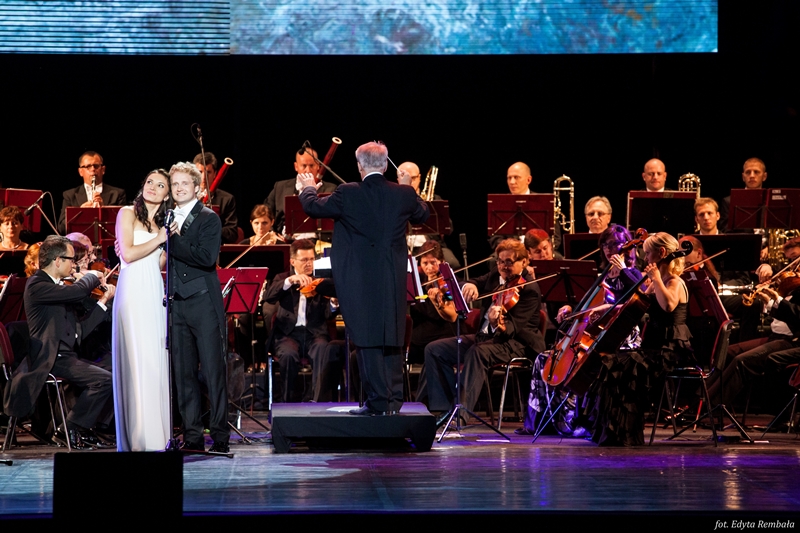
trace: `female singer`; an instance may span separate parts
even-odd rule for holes
[[[284,241],[272,230],[274,222],[274,216],[269,207],[263,204],[258,204],[252,210],[250,216],[250,221],[254,235],[242,241],[238,244],[255,245],[273,245]]]
[[[671,235],[661,232],[647,238],[644,244],[645,259],[648,264],[644,271],[647,278],[645,296],[649,302],[649,318],[640,349],[620,352],[603,358],[604,367],[590,394],[594,396],[591,408],[590,418],[594,423],[592,441],[605,446],[628,446],[644,444],[644,414],[650,403],[649,393],[664,371],[680,361],[692,360],[691,335],[686,324],[688,293],[686,286],[680,276],[684,267],[684,258],[665,261],[666,256],[679,249],[678,241]]]
[[[117,217],[116,234],[121,262],[113,318],[113,378],[118,451],[151,451],[164,449],[170,437],[168,364],[165,346],[166,327],[164,301],[164,287],[161,272],[166,260],[160,245],[168,238],[163,224],[167,209],[172,207],[169,176],[165,170],[153,170],[146,178],[142,190],[131,206],[122,207]]]
[[[29,245],[21,241],[20,235],[23,228],[24,218],[20,210],[14,206],[9,206],[0,210],[0,250],[26,250]]]

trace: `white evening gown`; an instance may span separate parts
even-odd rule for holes
[[[157,249],[149,255],[131,263],[121,262],[116,294],[113,303],[113,387],[118,451],[148,451],[163,450],[170,436],[169,419],[169,402],[168,361],[165,345],[166,324],[163,303],[164,287],[159,264],[162,249]],[[134,246],[155,238],[157,234],[137,229],[134,233]]]

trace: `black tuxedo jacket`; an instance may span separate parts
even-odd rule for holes
[[[405,235],[407,222],[418,223],[426,221],[429,215],[428,208],[411,186],[389,182],[380,174],[375,173],[356,183],[348,183],[340,186],[329,196],[320,198],[313,187],[307,187],[299,194],[305,213],[318,218],[333,218],[335,222],[331,255],[333,279],[344,319],[355,345],[359,347],[402,346],[404,340],[406,309],[406,292],[408,253]]]
[[[276,232],[284,233],[285,219],[285,198],[288,196],[297,195],[296,184],[296,178],[276,182],[265,203],[271,210],[275,217],[274,228]],[[332,193],[337,187],[337,185],[329,182],[323,182],[318,193]]]
[[[176,277],[186,284],[200,280],[211,297],[214,312],[220,325],[220,332],[223,336],[225,329],[224,310],[219,279],[216,270],[221,241],[221,220],[211,209],[206,208],[198,201],[182,225],[180,233],[171,235],[169,246],[169,258],[171,270],[170,297],[174,296],[176,288]],[[192,309],[193,312],[202,314],[213,311],[206,309]]]
[[[30,351],[27,368],[20,367],[6,388],[4,398],[5,413],[11,416],[25,417],[30,414],[50,372],[54,366],[57,355],[68,356],[77,356],[75,352],[79,341],[86,337],[95,327],[107,318],[108,314],[98,305],[79,322],[76,317],[74,307],[80,304],[100,282],[96,276],[88,274],[72,285],[57,285],[46,272],[39,270],[33,274],[25,287],[24,300],[30,334]]]
[[[58,223],[59,233],[66,234],[66,207],[79,207],[88,200],[84,184],[82,184],[75,188],[64,191],[61,211]],[[120,188],[114,187],[104,182],[101,197],[105,206],[123,206],[127,204],[126,192]]]
[[[287,272],[277,275],[267,288],[264,299],[268,303],[277,305],[273,331],[277,338],[288,336],[296,327],[300,293],[297,286],[292,286],[287,290],[283,290],[284,282],[291,274]],[[313,336],[328,338],[327,320],[331,317],[330,300],[319,294],[306,299],[306,328]]]
[[[545,350],[545,342],[539,330],[540,325],[539,316],[541,305],[541,294],[537,283],[532,283],[521,288],[519,300],[507,313],[505,321],[506,331],[498,329],[494,332],[493,342],[500,343],[513,339],[530,348],[535,355]],[[479,294],[487,294],[500,289],[500,274],[495,271],[469,281],[477,287]],[[481,327],[492,302],[492,298],[483,298],[481,309]],[[523,275],[525,281],[532,280],[526,271]]]

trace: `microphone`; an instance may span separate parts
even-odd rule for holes
[[[42,194],[39,198],[24,211],[24,216],[28,216],[35,209],[37,205],[44,197],[44,196],[49,193],[46,191],[42,193]]]
[[[462,234],[459,234],[460,245],[462,249],[462,250],[466,251],[467,247],[467,238],[465,233],[460,233]]]
[[[165,214],[164,223],[164,227],[168,228],[167,229],[167,233],[169,236],[170,230],[169,228],[174,220],[174,210],[172,209],[168,209]]]
[[[299,155],[304,155],[305,153],[306,148],[311,148],[310,142],[307,139],[302,145],[298,152]]]

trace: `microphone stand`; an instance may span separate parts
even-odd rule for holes
[[[171,270],[170,265],[171,261],[170,242],[170,234],[169,227],[174,219],[174,211],[169,209],[165,217],[164,223],[167,230],[167,237],[165,243],[166,264],[165,295],[163,304],[166,309],[166,324],[165,347],[167,352],[168,364],[169,400],[169,425],[170,437],[166,444],[165,451],[171,451],[176,452],[181,451],[180,446],[174,432],[174,424],[173,415],[174,403],[172,381],[172,338],[171,334],[172,320],[171,309],[172,311],[171,282]]]
[[[468,265],[467,252],[467,239],[466,234],[463,233],[459,235],[460,243],[462,250],[463,259],[465,267],[464,272],[464,280],[469,281]]]
[[[32,212],[34,208],[38,209],[48,224],[53,230],[55,234],[61,236],[57,229],[49,218],[42,209],[39,203],[46,195],[49,195],[51,199],[51,203],[53,206],[53,213],[55,219],[54,203],[52,195],[49,191],[45,191],[34,203],[25,210],[23,216],[28,216]]]
[[[341,183],[343,184],[347,183],[327,165],[322,161],[317,158],[312,151],[305,149],[309,148],[313,149],[307,140],[303,145],[300,150],[301,155],[305,153],[309,155],[313,158],[315,162],[327,170],[332,175]]]

